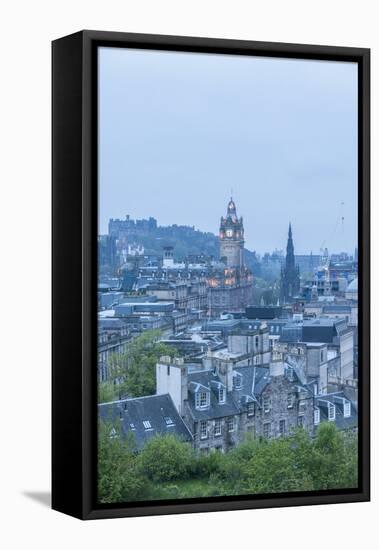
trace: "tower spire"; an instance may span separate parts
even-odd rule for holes
[[[281,299],[283,303],[290,302],[298,293],[300,289],[300,284],[299,269],[295,262],[294,245],[292,235],[292,227],[291,222],[289,222],[286,256],[283,268],[282,266],[281,279]]]

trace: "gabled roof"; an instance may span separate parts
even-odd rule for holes
[[[355,428],[358,424],[358,415],[356,406],[348,399],[344,395],[343,391],[330,394],[317,396],[315,404],[320,410],[320,422],[328,421],[328,403],[335,406],[335,420],[333,421],[339,429]],[[344,417],[343,404],[344,399],[350,403],[350,411],[351,413],[349,417]]]
[[[200,371],[188,373],[188,380],[189,394],[188,405],[189,411],[193,419],[197,421],[202,420],[207,420],[211,418],[219,418],[236,415],[240,412],[234,401],[232,392],[226,392],[226,396],[225,403],[221,404],[219,402],[219,387],[222,383],[218,376],[214,372],[213,370],[203,370]],[[200,410],[195,407],[194,393],[199,388],[206,388],[210,393],[210,406],[206,409]]]
[[[172,434],[184,441],[192,441],[192,435],[177,411],[169,394],[155,395],[129,399],[124,399],[98,405],[98,415],[105,422],[109,422],[121,431],[120,435],[125,436],[130,433],[134,435],[136,443],[138,449],[142,448],[145,443],[156,435],[161,435]]]

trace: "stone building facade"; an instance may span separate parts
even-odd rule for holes
[[[220,358],[220,354],[208,354],[201,369],[186,364],[181,358],[171,361],[168,357],[164,358],[157,364],[157,393],[170,395],[179,413],[193,435],[193,446],[197,451],[207,453],[214,449],[226,452],[242,441],[249,433],[254,437],[277,437],[286,435],[299,426],[312,433],[314,417],[313,394],[310,388],[302,384],[293,369],[281,361],[271,362],[269,366],[256,366],[253,360],[247,361],[246,355],[231,354],[230,359]]]

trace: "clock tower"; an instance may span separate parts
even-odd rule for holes
[[[237,216],[235,203],[231,197],[227,207],[226,217],[221,217],[220,230],[219,236],[220,242],[220,259],[225,262],[226,266],[232,268],[241,268],[244,264],[243,252],[244,248],[244,234],[243,221],[242,217],[238,218]]]

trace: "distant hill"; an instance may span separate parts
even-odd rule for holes
[[[135,230],[130,232],[129,238],[137,243],[144,246],[146,254],[162,256],[164,246],[172,246],[174,249],[174,256],[176,260],[180,261],[191,255],[200,255],[211,256],[217,260],[219,257],[219,248],[218,237],[210,232],[202,232],[190,226],[169,225],[171,226],[160,226],[149,231],[143,231]],[[246,264],[252,271],[255,276],[260,276],[260,264],[256,257],[255,252],[245,249],[245,260]]]

